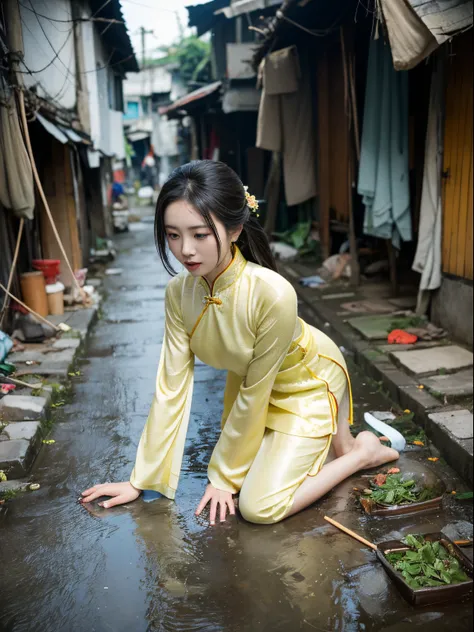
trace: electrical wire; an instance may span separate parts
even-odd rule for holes
[[[50,40],[44,30],[38,17],[39,15],[33,7],[29,10],[34,13],[42,31],[49,45],[55,54],[52,60],[45,66],[41,69],[37,70],[30,70],[23,60],[22,63],[25,67],[27,71],[18,71],[24,74],[29,74],[31,75],[40,73],[44,71],[52,65],[65,77],[65,82],[70,81],[71,85],[74,85],[69,77],[75,78],[69,69],[59,57],[60,53],[66,45],[73,32],[73,26],[69,30],[68,35],[58,51],[55,50]],[[97,68],[84,71],[76,71],[76,74],[89,74],[109,67],[113,67],[121,64],[135,57],[133,52],[132,54],[112,64],[108,62],[102,66],[97,67]],[[57,58],[67,71],[65,75],[54,63]],[[40,46],[40,43],[26,23],[22,21],[23,26],[27,29]],[[107,0],[98,11],[96,11],[93,17],[103,8],[107,5],[110,0]],[[115,48],[109,57],[109,61],[111,59],[115,51]],[[60,94],[64,88],[65,84],[63,86],[58,94]],[[51,98],[54,98],[50,95],[47,95]],[[44,49],[40,49],[45,53]],[[32,4],[30,0],[28,1]]]
[[[70,38],[73,32],[73,28],[71,28],[65,40],[59,50],[55,52],[56,57],[53,58],[46,66],[39,70],[31,70],[27,65],[23,59],[21,63],[26,69],[26,71],[18,70],[19,73],[33,75],[43,72],[52,65],[65,79],[61,87],[57,93],[53,95],[45,88],[40,81],[41,88],[45,95],[51,102],[56,104],[59,108],[62,105],[56,100],[63,95],[67,82],[75,89],[75,83],[70,78],[72,74],[66,66],[67,73],[65,73],[54,63],[57,57],[61,52]],[[46,55],[45,51],[41,46],[41,44],[26,23],[22,22],[22,25],[26,28],[37,43],[41,51]],[[71,54],[70,65],[72,61],[72,51]]]
[[[24,74],[36,74],[42,72],[52,65],[53,65],[56,59],[59,55],[65,46],[72,34],[73,30],[71,29],[67,37],[57,52],[55,52],[55,57],[50,61],[48,63],[45,67],[39,70],[29,70],[26,65],[23,60],[22,63],[27,69],[27,72],[21,71]],[[26,23],[22,22],[22,25],[25,27],[40,46],[40,48],[45,55],[47,53],[41,47],[40,43],[37,38],[31,30]],[[55,66],[57,70],[63,74],[63,76],[67,76],[61,70]]]
[[[32,4],[32,0],[29,0],[31,8],[42,31],[44,36],[55,55],[53,59],[57,59],[63,66],[68,74],[71,73],[69,69],[59,57],[59,52],[57,53],[43,26],[37,13]],[[69,39],[74,27],[72,26],[66,39]],[[64,48],[65,42],[63,46]]]
[[[276,15],[277,17],[286,21],[292,25],[315,37],[323,37],[327,35],[332,32],[335,28],[337,24],[339,19],[336,19],[332,25],[326,29],[309,29],[305,27],[299,23],[287,17],[281,10],[277,10]]]
[[[71,23],[92,21],[113,23],[124,25],[126,24],[124,20],[119,20],[99,17],[81,18],[60,19],[51,17],[38,12],[35,10],[19,2],[19,5],[23,8],[31,12],[35,12],[37,16],[41,17],[47,20],[52,23]]]

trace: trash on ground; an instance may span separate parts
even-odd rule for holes
[[[406,440],[400,432],[391,426],[380,420],[370,413],[366,412],[364,415],[364,419],[367,424],[381,434],[389,438],[391,443],[391,447],[400,452],[404,450],[406,446]]]
[[[473,493],[472,491],[470,492],[459,493],[455,492],[456,498],[456,500],[472,500],[473,498]]]
[[[389,333],[387,339],[389,344],[412,344],[418,341],[418,337],[417,336],[406,331],[399,329],[395,329]]]
[[[40,484],[36,483],[33,483],[29,485],[29,490],[34,491],[40,489]]]
[[[153,198],[154,193],[154,189],[150,186],[144,186],[139,189],[137,194],[139,199],[142,199]]]
[[[326,282],[321,276],[317,275],[312,275],[314,276],[303,277],[299,279],[300,284],[304,286],[305,287],[314,288],[319,287],[325,284],[326,284]]]
[[[282,260],[287,260],[296,257],[298,254],[298,250],[292,246],[283,242],[271,242],[271,249],[276,258]]]
[[[337,254],[331,256],[323,262],[322,267],[326,271],[326,275],[321,269],[317,271],[325,276],[328,275],[328,280],[336,280],[342,277],[349,278],[351,277],[351,269],[350,265],[351,255],[347,253],[343,254]]]
[[[426,326],[420,327],[410,327],[406,329],[409,333],[416,335],[420,340],[429,341],[441,339],[447,336],[447,332],[441,328],[436,326],[431,323],[427,323]]]
[[[6,384],[2,383],[1,385],[0,383],[0,392],[4,395],[5,395],[11,392],[16,389],[16,385],[12,384]]]
[[[121,275],[123,271],[123,269],[119,268],[109,268],[105,270],[106,275]]]
[[[14,343],[12,339],[8,335],[2,331],[0,331],[0,363],[5,359],[12,348]]]

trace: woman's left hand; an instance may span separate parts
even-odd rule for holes
[[[235,507],[231,492],[222,491],[217,489],[210,484],[208,484],[204,495],[201,500],[195,513],[196,515],[200,515],[202,511],[210,501],[210,524],[214,525],[215,523],[218,505],[219,505],[219,514],[220,522],[225,522],[226,515],[228,510],[230,515],[235,515]]]

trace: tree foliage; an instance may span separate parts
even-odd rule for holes
[[[207,83],[211,81],[211,73],[210,58],[211,50],[210,43],[203,41],[195,36],[182,37],[179,42],[169,47],[160,49],[166,54],[161,59],[147,61],[147,65],[159,65],[178,64],[180,75],[185,83],[195,82],[202,83]]]

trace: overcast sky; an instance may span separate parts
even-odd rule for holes
[[[155,34],[147,34],[145,40],[146,56],[151,58],[153,49],[158,46],[171,44],[177,39],[179,32],[176,14],[180,17],[183,26],[187,27],[188,13],[184,6],[203,4],[210,0],[121,0],[122,9],[137,58],[141,61],[141,38],[138,30],[142,25],[148,30],[153,30]]]

